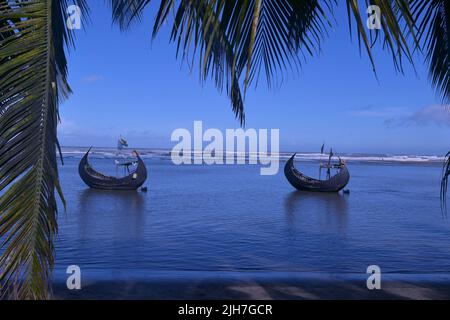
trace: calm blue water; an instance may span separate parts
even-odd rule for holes
[[[275,176],[259,176],[259,166],[175,166],[168,160],[154,158],[146,160],[149,173],[148,193],[130,192],[111,192],[91,190],[78,177],[77,169],[79,158],[67,158],[60,172],[68,207],[67,212],[59,212],[59,234],[56,246],[56,274],[63,274],[67,265],[78,264],[85,274],[130,277],[144,277],[158,272],[211,271],[262,272],[268,274],[279,272],[320,272],[338,274],[365,273],[368,265],[377,264],[384,273],[437,275],[450,272],[450,221],[443,219],[439,207],[439,189],[440,167],[427,165],[383,165],[351,163],[349,167],[352,177],[349,185],[350,195],[324,195],[295,192],[284,178],[281,165],[279,174]],[[115,173],[111,159],[92,159],[93,166],[101,171]],[[300,169],[317,175],[316,162],[296,163]]]

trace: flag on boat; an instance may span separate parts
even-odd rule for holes
[[[128,144],[126,140],[121,136],[120,136],[118,140],[118,144],[117,148],[120,150],[121,150],[126,147],[128,147]]]

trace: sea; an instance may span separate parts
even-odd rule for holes
[[[169,150],[138,149],[148,169],[147,191],[102,191],[88,188],[78,176],[78,164],[87,149],[76,147],[63,147],[62,152],[64,163],[59,169],[62,187],[67,205],[66,210],[60,205],[58,217],[59,231],[56,241],[55,280],[65,280],[68,266],[78,266],[86,278],[142,281],[158,278],[258,277],[287,278],[293,276],[316,277],[366,277],[368,266],[378,266],[384,277],[420,279],[432,281],[450,281],[450,222],[441,211],[439,194],[443,157],[437,155],[339,154],[347,163],[351,176],[347,194],[320,194],[295,191],[284,177],[283,166],[293,152],[279,153],[280,169],[277,175],[266,176],[260,175],[260,165],[174,165]],[[115,149],[102,148],[93,150],[90,156],[90,163],[96,170],[109,175],[118,174],[114,161],[117,157]],[[313,177],[319,176],[319,163],[327,160],[329,156],[316,153],[296,153],[296,168]]]

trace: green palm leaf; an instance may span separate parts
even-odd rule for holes
[[[154,36],[173,10],[174,14],[171,40],[177,42],[177,52],[182,52],[182,57],[192,61],[198,53],[200,72],[203,80],[210,76],[215,80],[216,85],[220,90],[225,85],[231,98],[234,112],[244,122],[244,107],[237,82],[242,81],[245,90],[253,81],[257,84],[262,74],[269,85],[282,79],[286,71],[298,71],[303,58],[320,53],[321,42],[331,25],[331,20],[337,0],[237,0],[233,1],[219,0],[161,0],[153,31]],[[413,44],[417,43],[414,34],[414,23],[408,0],[374,0],[368,1],[346,0],[350,21],[356,20],[358,38],[365,46],[373,65],[375,65],[371,50],[374,43],[370,40],[378,37],[378,33],[383,32],[383,46],[391,51],[396,68],[401,71],[403,55],[412,62],[407,36],[412,34]],[[125,29],[134,21],[140,19],[144,10],[151,0],[109,0],[113,10],[113,18]],[[382,29],[367,32],[365,22],[367,18],[365,11],[359,10],[362,4],[366,9],[368,4],[378,5],[382,11],[381,21]]]
[[[200,52],[200,70],[201,80],[205,81],[210,75],[214,80],[216,85],[221,91],[224,86],[232,102],[232,110],[243,124],[245,120],[243,99],[238,79],[238,75],[234,67],[236,63],[232,45],[226,36],[225,31],[212,3],[199,0],[195,1],[181,1],[175,14],[174,23],[172,30],[171,40],[177,42],[177,54],[188,60],[190,55],[188,50],[193,42],[194,52],[192,59],[195,57],[195,53]],[[146,0],[110,0],[113,11],[113,18],[122,28],[126,28],[135,20],[140,19],[142,12],[150,2]],[[161,0],[160,5],[153,29],[153,35],[155,36],[166,19],[169,13],[175,4],[175,0]]]
[[[224,85],[232,101],[233,110],[244,124],[244,107],[239,82],[243,80],[244,88],[248,87],[253,80],[258,79],[262,72],[265,76],[269,85],[287,70],[297,69],[300,64],[299,53],[310,54],[319,50],[322,35],[326,33],[326,25],[329,24],[324,9],[314,0],[306,1],[284,0],[277,1],[257,0],[238,0],[234,1],[216,0],[161,0],[153,31],[154,37],[167,19],[172,8],[174,12],[171,40],[177,43],[177,53],[189,61],[199,57],[198,63],[202,80],[212,77],[220,90]],[[128,27],[133,20],[138,20],[145,8],[151,1],[147,0],[110,0],[113,10],[113,16],[123,29]],[[324,1],[329,9],[334,0]]]
[[[414,18],[410,6],[410,0],[368,0],[364,1],[352,0],[346,0],[350,29],[351,31],[353,19],[356,23],[356,28],[360,47],[362,42],[370,59],[375,73],[375,61],[372,53],[372,49],[375,44],[377,39],[381,41],[383,48],[390,51],[396,70],[403,72],[403,57],[405,56],[410,63],[413,64],[412,53],[410,47],[415,49],[418,45],[418,41],[416,35]],[[366,9],[370,5],[378,6],[380,10],[380,19],[381,29],[369,30],[366,25],[367,15]],[[407,40],[410,35],[411,39]]]
[[[56,154],[57,140],[58,102],[71,92],[67,82],[67,64],[64,47],[73,40],[65,25],[65,12],[67,5],[66,0],[23,0],[21,1],[0,1],[0,190],[2,194],[0,198],[0,282],[3,295],[8,294],[8,289],[15,287],[18,299],[42,299],[48,297],[52,267],[54,262],[53,251],[53,240],[57,230],[55,189],[62,195],[59,187]],[[79,5],[84,9],[84,2],[80,0]]]
[[[450,41],[450,2],[447,0],[431,0],[427,1],[413,0],[412,6],[414,15],[418,25],[419,31],[419,35],[424,52],[426,52],[426,60],[429,65],[429,76],[436,90],[442,97],[444,104],[450,104]]]
[[[425,1],[413,0],[412,9],[419,28],[419,36],[423,51],[426,52],[426,60],[429,65],[429,76],[437,92],[442,98],[444,104],[450,104],[450,21],[450,2],[445,0],[435,0]],[[447,153],[444,165],[441,186],[441,208],[445,215],[446,212],[446,198],[448,179],[450,172],[450,153]]]
[[[442,174],[441,189],[440,197],[441,201],[441,207],[444,214],[445,215],[447,211],[446,200],[448,185],[448,181],[450,174],[450,152],[448,152],[445,158]]]

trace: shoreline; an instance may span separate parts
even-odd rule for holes
[[[383,281],[380,290],[368,290],[364,281],[336,281],[332,282],[324,280],[282,281],[259,281],[255,280],[239,281],[225,281],[198,279],[197,281],[181,280],[160,280],[142,282],[138,281],[105,281],[87,282],[82,285],[82,289],[78,291],[69,291],[64,283],[59,282],[53,285],[54,292],[53,299],[57,300],[74,299],[89,300],[93,299],[108,300],[228,300],[316,300],[342,299],[346,300],[377,299],[412,299],[416,300],[439,299],[450,299],[450,282],[425,282]]]
[[[361,153],[358,152],[354,153],[336,153],[335,156],[339,156],[348,163],[375,164],[385,164],[389,165],[393,164],[420,165],[442,165],[446,158],[442,155],[430,154],[426,155],[416,154],[393,154]],[[158,148],[133,148],[138,151],[143,159],[171,159],[171,150]],[[296,156],[295,160],[298,162],[319,162],[328,161],[328,154],[322,154],[315,152],[296,152]],[[91,153],[92,158],[108,159],[117,157],[117,150],[113,148],[105,148],[100,147],[94,149]],[[62,156],[65,158],[80,158],[84,155],[88,148],[82,147],[62,147]],[[277,157],[279,162],[285,163],[295,152],[283,151],[279,151],[277,155],[270,155]],[[259,153],[243,153],[236,151],[232,152],[234,159],[244,159],[247,161],[252,156],[259,156]],[[199,158],[203,153],[199,150],[191,150],[192,154],[192,159]],[[220,151],[224,158],[228,153],[225,151]],[[129,152],[131,148],[124,151]]]
[[[351,300],[368,299],[450,299],[450,274],[392,274],[386,273],[381,275],[381,290],[368,290],[366,283],[368,275],[362,274],[293,273],[277,272],[270,273],[244,272],[177,272],[154,272],[144,278],[138,278],[139,274],[126,278],[119,273],[115,273],[103,278],[83,277],[80,291],[72,291],[68,290],[62,276],[53,282],[54,299],[81,299],[160,300],[264,300],[345,299]]]

